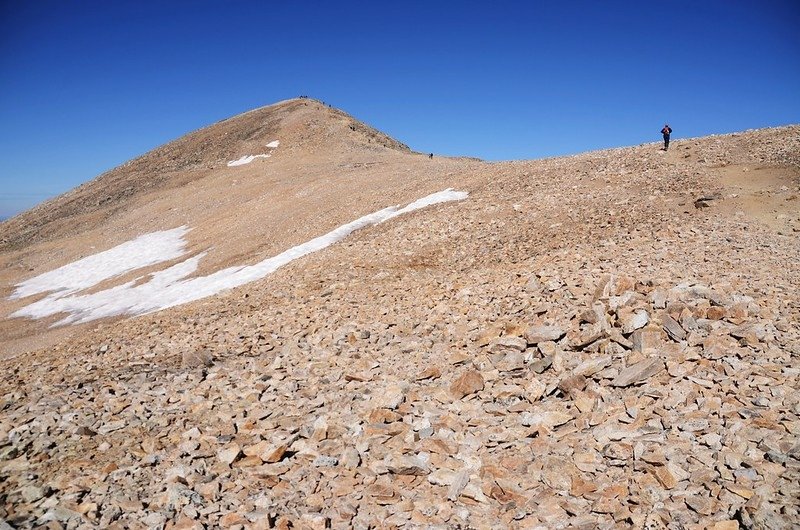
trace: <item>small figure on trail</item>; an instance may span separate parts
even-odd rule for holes
[[[430,153],[429,156],[430,159],[433,159],[433,153]]]
[[[665,124],[665,125],[661,131],[664,141],[664,146],[663,150],[665,151],[668,149],[670,140],[670,135],[672,131],[672,130],[668,124]]]

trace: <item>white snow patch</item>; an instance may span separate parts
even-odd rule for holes
[[[389,216],[388,218],[381,221],[382,222],[397,216],[432,205],[445,202],[461,200],[467,198],[468,194],[467,192],[459,191],[455,191],[450,188],[443,191],[431,194],[415,201],[403,208],[398,210]]]
[[[294,260],[327,247],[343,239],[355,231],[434,204],[464,199],[469,194],[449,189],[422,198],[404,207],[392,206],[362,217],[323,235],[253,265],[228,267],[206,276],[187,278],[196,271],[205,252],[151,275],[149,281],[137,284],[142,278],[92,294],[74,295],[75,291],[87,288],[107,278],[160,261],[167,261],[183,254],[185,246],[182,236],[188,231],[185,227],[149,234],[119,246],[18,284],[13,299],[44,292],[52,292],[48,296],[13,313],[12,317],[42,318],[62,313],[70,315],[53,325],[86,322],[100,318],[124,314],[143,314],[200,299],[262,278]],[[157,253],[143,247],[143,241],[163,254],[155,261]],[[99,257],[108,254],[115,256],[113,260]],[[72,278],[74,273],[80,273],[81,281]],[[149,260],[142,257],[145,253],[149,255]]]
[[[140,268],[171,260],[183,255],[186,243],[184,237],[189,230],[185,225],[174,229],[146,234],[108,250],[89,256],[54,270],[29,279],[16,285],[16,289],[9,299],[17,299],[41,293],[54,291],[60,297],[85,289],[106,280]]]
[[[274,140],[267,144],[266,143],[266,147],[271,148],[276,148],[278,147],[280,143],[279,140]]]
[[[239,166],[248,164],[252,162],[258,158],[268,158],[272,155],[268,154],[260,154],[258,155],[248,155],[244,156],[239,159],[233,161],[229,161],[226,166],[230,167]]]

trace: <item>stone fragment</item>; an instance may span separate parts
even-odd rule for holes
[[[219,523],[220,527],[225,528],[229,528],[235,526],[248,524],[248,520],[241,514],[235,512],[231,512],[224,515],[219,519]]]
[[[530,369],[537,374],[541,374],[551,367],[553,363],[553,356],[545,356],[544,358],[538,359],[530,364]]]
[[[421,453],[417,455],[412,455],[392,456],[387,462],[387,468],[391,473],[399,475],[426,475],[431,472],[428,463],[430,458],[427,454]]]
[[[454,482],[458,472],[445,468],[438,468],[431,472],[427,477],[428,482],[434,485],[443,486],[450,486]]]
[[[202,523],[198,521],[186,516],[182,516],[177,520],[173,526],[166,526],[171,530],[204,530],[204,527]]]
[[[339,460],[342,466],[348,469],[354,469],[358,467],[361,462],[361,458],[359,452],[355,448],[351,447],[347,447],[343,452]]]
[[[473,369],[470,369],[457,378],[450,386],[449,391],[454,398],[459,399],[484,389],[484,379],[480,372]]]
[[[707,310],[706,317],[711,320],[720,320],[724,319],[727,315],[726,311],[724,307],[716,306],[712,306]]]
[[[580,497],[593,492],[597,491],[598,487],[595,483],[585,480],[576,474],[571,479],[571,483],[570,494],[576,497]]]
[[[669,489],[673,488],[678,484],[678,480],[667,466],[655,466],[652,470],[652,472],[658,481],[664,488]]]
[[[30,503],[34,502],[42,498],[47,495],[47,491],[45,488],[34,486],[26,486],[20,489],[20,494],[25,502]]]
[[[696,512],[702,515],[711,515],[715,510],[715,502],[711,498],[701,495],[688,495],[684,500],[689,507]]]
[[[613,359],[609,354],[604,356],[594,357],[583,362],[573,369],[573,374],[589,377],[597,373],[611,365]]]
[[[601,339],[605,338],[609,333],[598,324],[594,324],[576,333],[575,331],[570,332],[569,343],[570,347],[577,350],[581,350]]]
[[[650,358],[639,362],[622,370],[617,377],[611,381],[611,385],[617,387],[623,387],[644,382],[651,377],[657,374],[665,368],[665,362],[659,358]]]
[[[98,428],[97,432],[102,435],[106,435],[123,428],[127,425],[125,420],[118,420],[106,423],[102,425]]]
[[[549,429],[562,425],[574,419],[573,415],[566,412],[552,411],[545,411],[547,412],[535,413],[523,413],[520,417],[521,425],[537,428],[543,427]]]
[[[509,372],[519,370],[525,367],[525,358],[523,353],[519,351],[512,351],[503,355],[502,358],[494,363],[495,368],[502,372]]]
[[[384,408],[392,410],[400,406],[405,399],[405,393],[401,387],[395,384],[396,385],[390,385],[382,390],[374,399],[375,406],[379,408]]]
[[[310,530],[325,530],[326,528],[330,528],[330,519],[322,514],[310,514],[306,513],[301,515],[300,520],[300,527],[309,529]]]
[[[558,388],[568,396],[577,391],[583,390],[586,386],[586,379],[584,376],[577,374],[573,374],[561,379],[558,384]]]
[[[276,463],[282,460],[286,454],[291,443],[291,441],[287,442],[279,443],[268,445],[259,457],[266,463]]]
[[[524,335],[528,344],[535,345],[541,342],[552,341],[557,341],[566,334],[566,331],[557,326],[532,326],[526,330]]]
[[[677,321],[668,314],[665,313],[662,318],[662,324],[664,329],[672,340],[679,342],[685,340],[686,336],[686,332]]]
[[[503,336],[492,341],[489,346],[489,352],[497,354],[506,354],[514,352],[521,352],[525,350],[527,346],[527,340],[521,337],[509,336]]]
[[[525,386],[525,397],[529,402],[533,403],[539,400],[544,394],[548,386],[543,382],[537,379],[529,381]]]
[[[316,457],[312,464],[315,467],[333,467],[337,466],[339,462],[338,458],[330,456],[325,455],[321,455]]]
[[[456,474],[452,481],[448,490],[447,497],[449,501],[456,501],[462,492],[468,484],[470,479],[470,475],[468,469],[463,469]]]
[[[441,375],[441,370],[436,367],[429,367],[418,375],[416,376],[415,380],[420,381],[430,379],[438,379]]]
[[[640,309],[634,311],[624,306],[617,311],[618,322],[619,322],[622,333],[626,335],[634,332],[635,330],[640,329],[647,325],[650,320],[647,311]]]
[[[185,368],[209,367],[213,365],[213,357],[210,351],[206,348],[200,348],[192,350],[184,350],[182,354],[182,366]]]
[[[217,454],[217,458],[222,462],[229,465],[233,463],[241,454],[241,449],[239,445],[235,443],[231,443],[218,451]]]
[[[635,331],[631,336],[631,340],[633,344],[633,350],[644,354],[655,353],[661,345],[661,331],[651,325]]]

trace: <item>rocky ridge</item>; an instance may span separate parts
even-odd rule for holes
[[[538,161],[464,165],[452,178],[471,193],[467,201],[435,207],[358,233],[322,253],[306,257],[263,280],[212,299],[129,320],[104,323],[55,346],[2,362],[0,413],[0,517],[15,528],[670,528],[791,528],[800,511],[800,328],[798,214],[800,127],[790,127],[676,142],[667,154],[650,145]],[[728,173],[773,175],[754,191],[732,187]]]

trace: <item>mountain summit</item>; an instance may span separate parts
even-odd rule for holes
[[[668,152],[655,143],[543,160],[489,163],[467,158],[427,157],[317,101],[302,98],[258,109],[185,136],[0,225],[0,374],[0,524],[18,528],[614,528],[789,528],[798,520],[800,286],[800,126],[793,126],[693,139],[673,138]]]
[[[272,150],[266,146],[280,137],[283,142],[281,160],[300,155],[294,164],[304,164],[310,155],[327,160],[360,151],[377,156],[385,149],[408,153],[408,147],[343,113],[314,100],[305,98],[289,100],[250,111],[194,132],[128,162],[69,192],[16,217],[6,226],[0,242],[0,250],[18,247],[27,243],[56,238],[90,227],[122,210],[126,210],[156,195],[160,198],[192,183],[204,189],[212,187],[211,194],[218,191],[212,177],[217,176],[229,164],[250,156],[260,156]]]

